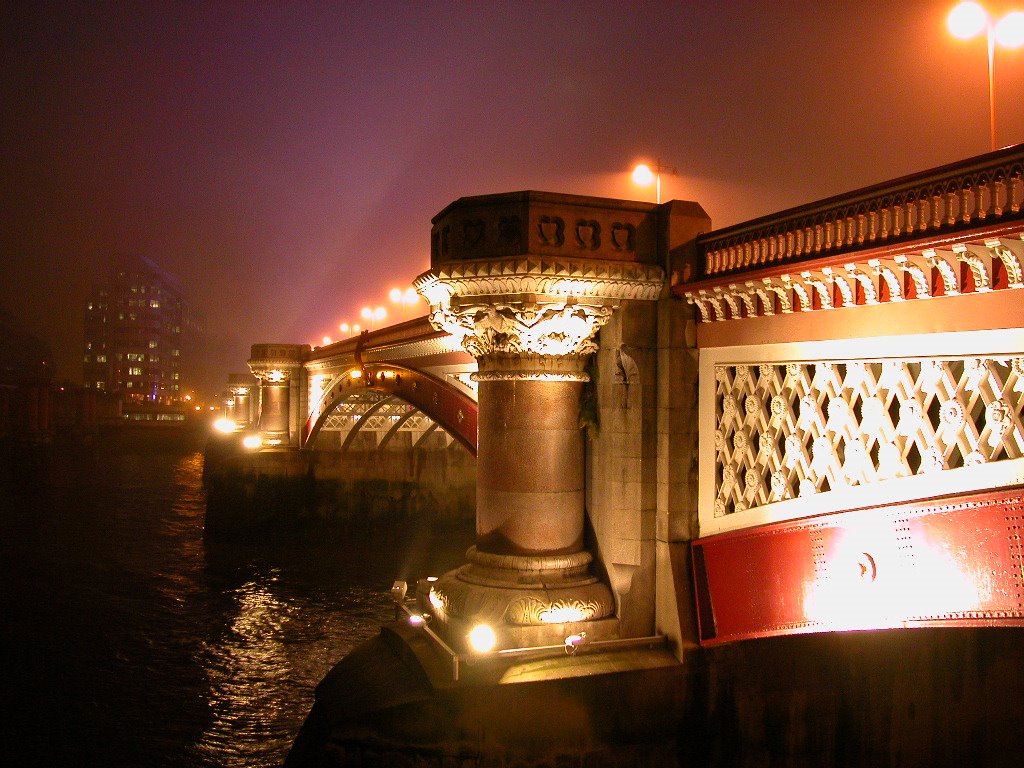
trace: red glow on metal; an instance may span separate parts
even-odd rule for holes
[[[1024,489],[1016,489],[839,513],[712,536],[692,542],[696,601],[701,643],[706,645],[760,637],[801,633],[921,626],[1024,626]]]

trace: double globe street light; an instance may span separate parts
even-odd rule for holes
[[[995,21],[986,9],[977,2],[962,2],[953,8],[947,18],[947,27],[953,36],[962,40],[970,40],[984,32],[987,40],[988,84],[990,128],[990,144],[993,151],[997,148],[994,72],[994,55],[996,46],[1012,49],[1024,46],[1024,11],[1018,10],[1012,11]]]

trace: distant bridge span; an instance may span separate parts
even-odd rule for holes
[[[310,450],[326,433],[338,433],[337,446],[346,451],[360,436],[375,435],[375,448],[385,448],[398,434],[409,432],[413,446],[421,444],[432,435],[445,435],[446,442],[456,440],[475,456],[477,443],[477,413],[476,386],[470,377],[477,367],[475,360],[458,346],[458,341],[443,331],[436,331],[423,317],[320,347],[304,345],[254,345],[251,366],[264,383],[261,429],[267,443]],[[247,417],[236,410],[235,417],[244,422]],[[288,429],[290,424],[302,424],[301,430]]]

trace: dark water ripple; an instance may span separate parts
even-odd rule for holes
[[[313,687],[336,661],[392,617],[387,591],[394,577],[410,578],[446,569],[460,561],[471,531],[433,539],[424,527],[408,526],[400,532],[362,532],[321,542],[265,542],[258,546],[208,546],[202,536],[205,502],[201,483],[202,457],[196,449],[136,447],[88,449],[16,461],[0,482],[0,576],[2,583],[2,634],[9,671],[4,677],[3,741],[15,748],[5,756],[5,765],[202,766],[273,766],[281,763],[311,704]]]

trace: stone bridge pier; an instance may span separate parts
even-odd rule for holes
[[[599,348],[595,337],[623,301],[653,302],[663,293],[666,272],[658,262],[657,208],[648,204],[527,192],[458,200],[436,217],[432,227],[432,268],[414,283],[428,302],[432,325],[453,335],[477,361],[478,408],[476,541],[464,566],[441,577],[430,589],[429,602],[450,640],[458,647],[472,628],[483,623],[493,630],[498,649],[561,643],[567,635],[585,630],[591,638],[617,636],[616,606],[604,572],[585,545],[584,441],[581,426],[581,392],[590,379],[591,355]]]
[[[309,345],[285,344],[258,344],[253,346],[248,364],[252,373],[259,381],[259,400],[257,422],[257,430],[266,446],[285,448],[299,448],[301,435],[295,426],[300,422],[300,414],[304,408],[303,397],[305,380],[302,364],[310,349]]]

